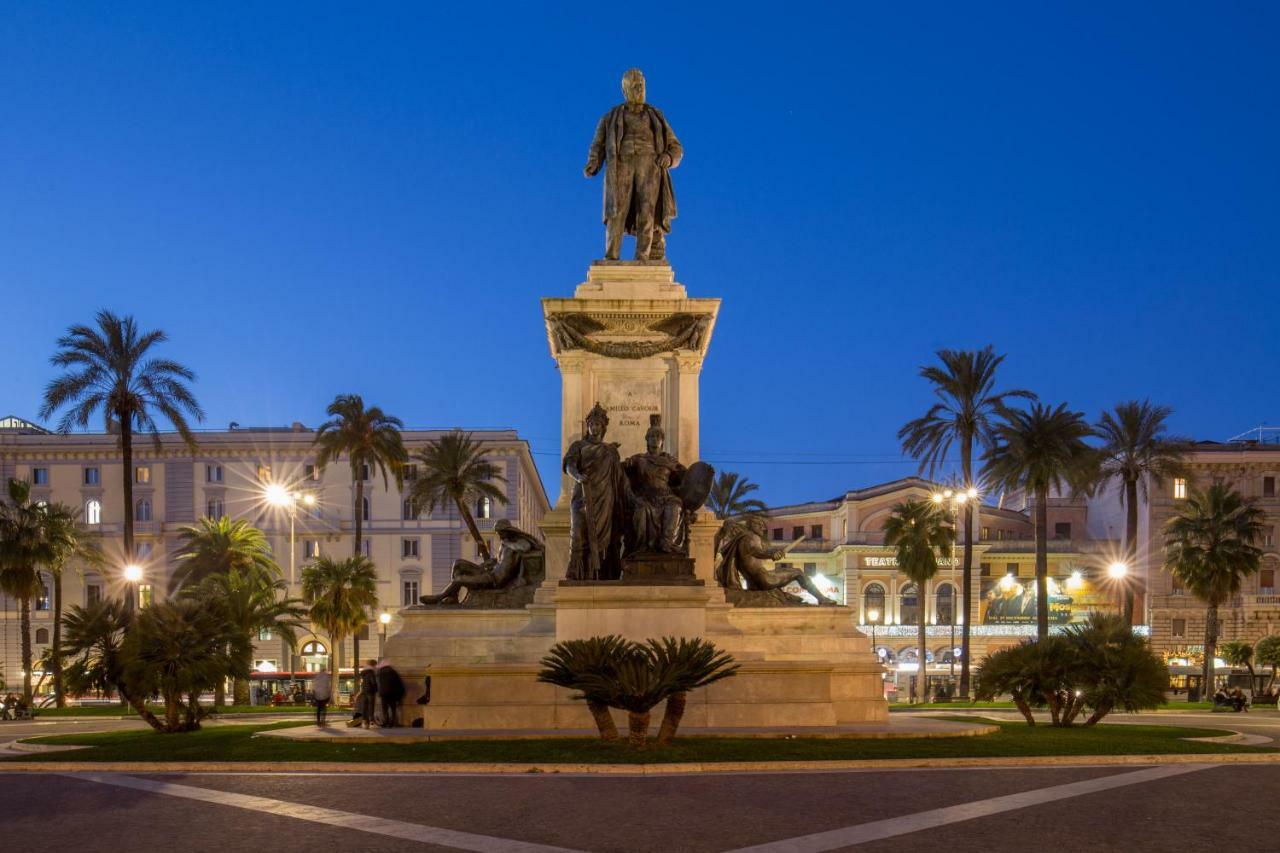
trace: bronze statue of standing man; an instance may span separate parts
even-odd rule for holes
[[[624,74],[621,85],[627,102],[610,110],[598,123],[583,174],[590,179],[605,165],[604,208],[603,218],[606,225],[606,260],[619,260],[623,233],[635,235],[637,260],[665,260],[665,237],[677,212],[669,171],[679,165],[683,153],[680,143],[661,112],[645,102],[645,81],[640,69],[632,68]]]
[[[573,441],[564,455],[562,468],[575,482],[571,500],[570,533],[570,559],[566,576],[572,580],[617,580],[622,574],[621,553],[625,522],[626,482],[617,443],[604,441],[609,419],[603,407],[597,402],[586,418],[583,438]]]

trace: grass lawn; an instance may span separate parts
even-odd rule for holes
[[[1221,736],[1223,731],[1159,726],[1122,725],[1064,729],[999,722],[1000,732],[988,736],[905,740],[713,738],[680,738],[670,748],[633,751],[623,744],[607,744],[591,739],[494,740],[440,741],[418,744],[366,744],[308,743],[253,737],[262,730],[299,724],[217,726],[192,733],[166,735],[148,731],[135,731],[49,736],[32,739],[38,743],[92,745],[95,749],[68,753],[23,754],[22,761],[346,761],[566,763],[646,763],[700,761],[764,761],[1074,755],[1098,755],[1248,752],[1275,752],[1270,749],[1188,742],[1181,738]]]
[[[924,711],[936,713],[952,710],[991,709],[1017,709],[1012,701],[971,701],[967,702],[953,701],[940,703],[918,703],[896,702],[890,703],[889,708],[891,712],[905,712]]]
[[[38,708],[35,713],[35,718],[92,717],[115,718],[137,718],[136,713],[130,708],[115,704],[109,705],[75,706],[63,708]],[[314,709],[306,706],[252,706],[228,705],[217,711],[222,714],[239,714],[258,713],[263,714],[314,713]],[[150,705],[151,710],[159,714],[163,714],[163,705]],[[206,706],[206,710],[214,710]]]

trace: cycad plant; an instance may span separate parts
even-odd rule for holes
[[[927,656],[925,608],[927,585],[939,572],[938,558],[940,553],[950,548],[954,540],[955,532],[946,513],[935,502],[910,500],[894,506],[884,526],[885,544],[895,549],[899,570],[916,585],[919,603],[918,634],[919,666],[917,684],[920,701],[927,701]]]
[[[939,364],[920,367],[920,375],[931,384],[936,401],[924,415],[905,424],[898,433],[904,452],[920,462],[920,471],[933,478],[950,459],[954,448],[959,458],[963,489],[975,486],[973,465],[976,451],[993,447],[995,426],[1009,411],[1011,403],[1019,399],[1035,399],[1035,394],[1023,389],[996,390],[996,372],[1006,356],[997,355],[989,345],[977,351],[940,350],[936,353]],[[971,535],[965,534],[963,548],[961,610],[962,618],[960,696],[968,696],[970,673],[970,641],[973,551]],[[964,508],[964,529],[972,532],[974,505],[969,501]]]
[[[1084,441],[1094,433],[1080,413],[1069,411],[1063,403],[1056,407],[1036,402],[1026,411],[1008,411],[1005,422],[994,428],[994,442],[984,454],[985,473],[991,483],[1003,488],[1019,490],[1034,498],[1035,561],[1037,619],[1037,637],[1044,640],[1048,635],[1049,606],[1048,601],[1047,509],[1050,494],[1055,491],[1077,493],[1090,490],[1096,481],[1098,456]]]
[[[1146,638],[1135,635],[1123,615],[1094,612],[1083,623],[1073,624],[1066,629],[1064,636],[1074,653],[1075,681],[1073,693],[1078,693],[1083,704],[1093,710],[1083,725],[1091,726],[1116,709],[1132,713],[1165,704],[1169,680],[1168,668],[1163,661],[1151,648]]]
[[[193,371],[173,360],[157,357],[154,348],[168,339],[164,331],[140,331],[134,318],[102,310],[95,315],[96,326],[74,325],[57,341],[60,350],[51,359],[51,363],[68,371],[47,384],[40,416],[46,419],[59,409],[66,409],[58,425],[59,432],[68,433],[74,428],[86,429],[96,412],[102,414],[107,432],[118,432],[122,458],[124,560],[135,561],[133,484],[135,476],[133,461],[133,435],[138,431],[150,433],[157,450],[161,447],[156,417],[161,417],[175,428],[193,453],[197,444],[187,419],[203,420],[203,413],[188,386],[195,378]]]
[[[415,508],[430,512],[446,501],[453,501],[475,543],[482,560],[491,558],[490,552],[476,524],[470,507],[485,498],[504,506],[507,502],[506,492],[495,484],[506,482],[498,467],[485,459],[483,443],[475,441],[470,433],[454,430],[427,444],[414,457],[422,468],[411,490],[410,499]]]
[[[607,695],[588,691],[582,687],[582,678],[585,674],[610,672],[616,661],[628,651],[631,643],[616,635],[560,642],[556,644],[541,661],[542,668],[537,677],[538,681],[578,691],[572,698],[585,701],[603,741],[616,741],[619,736],[607,703]]]
[[[377,574],[373,563],[361,554],[341,560],[322,557],[303,569],[301,578],[304,597],[310,604],[309,617],[325,631],[331,642],[330,668],[335,690],[338,683],[338,654],[345,640],[367,622],[367,614],[377,603]]]
[[[659,640],[650,639],[645,645],[654,669],[663,674],[660,680],[671,685],[657,739],[660,745],[667,745],[674,739],[685,713],[689,692],[736,674],[739,668],[728,653],[722,652],[713,644],[700,638],[681,638],[665,637]]]
[[[1215,483],[1206,490],[1194,489],[1165,526],[1165,567],[1190,592],[1207,605],[1202,676],[1205,691],[1212,691],[1214,682],[1214,660],[1219,629],[1218,608],[1241,591],[1244,579],[1258,572],[1263,552],[1255,544],[1263,535],[1264,512],[1227,483]]]
[[[645,648],[631,643],[628,648],[619,654],[609,672],[585,672],[580,679],[582,693],[600,696],[609,707],[618,708],[626,712],[628,717],[628,743],[633,748],[644,748],[650,724],[652,709],[675,692],[678,687],[674,672],[657,668]]]

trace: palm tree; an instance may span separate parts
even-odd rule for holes
[[[916,586],[920,604],[918,621],[919,673],[918,681],[920,701],[927,701],[927,656],[925,606],[927,585],[939,572],[938,554],[953,545],[955,531],[946,514],[936,502],[909,500],[894,506],[884,526],[885,544],[895,548],[899,571],[910,579]]]
[[[963,488],[974,487],[973,464],[975,448],[990,448],[994,442],[993,431],[998,418],[1002,418],[1013,398],[1036,399],[1032,392],[1020,389],[1001,391],[995,389],[996,371],[1006,356],[995,354],[991,345],[977,351],[943,349],[936,353],[940,365],[921,366],[920,375],[930,383],[938,400],[924,415],[908,422],[897,432],[904,452],[920,462],[920,471],[933,478],[948,461],[953,447],[958,450]],[[962,571],[962,620],[960,697],[968,697],[970,681],[970,627],[972,623],[973,505],[967,501],[964,510],[964,539]]]
[[[1113,411],[1102,413],[1096,426],[1097,433],[1103,440],[1099,485],[1115,480],[1121,485],[1120,498],[1126,508],[1125,549],[1125,562],[1135,570],[1140,556],[1138,546],[1138,498],[1147,499],[1149,480],[1159,487],[1168,478],[1185,474],[1184,453],[1186,441],[1169,437],[1166,433],[1166,421],[1172,413],[1171,407],[1152,405],[1148,400],[1117,403]],[[1134,595],[1132,585],[1125,584],[1124,617],[1128,625],[1133,626]]]
[[[1189,591],[1207,605],[1202,678],[1205,692],[1213,688],[1219,607],[1241,591],[1243,580],[1260,569],[1262,552],[1255,544],[1263,535],[1264,512],[1227,483],[1215,483],[1206,490],[1194,489],[1165,527],[1165,567]]]
[[[429,443],[414,456],[423,468],[412,487],[410,499],[416,509],[430,511],[447,501],[453,501],[476,544],[482,560],[488,560],[491,555],[470,511],[471,505],[485,499],[506,505],[506,493],[494,483],[506,481],[497,466],[485,459],[483,443],[474,441],[471,434],[454,430]]]
[[[768,508],[760,499],[746,497],[751,493],[757,490],[759,486],[735,472],[721,470],[717,475],[706,503],[717,519],[724,520],[730,517],[763,513]]]
[[[1228,664],[1234,667],[1243,667],[1250,673],[1250,693],[1258,691],[1259,685],[1254,662],[1255,649],[1250,643],[1242,641],[1230,641],[1222,644],[1219,648],[1222,659]]]
[[[79,523],[79,510],[66,504],[56,503],[44,507],[42,520],[45,564],[52,580],[52,603],[53,619],[51,644],[48,650],[50,659],[48,672],[52,673],[56,707],[66,707],[65,682],[63,671],[61,634],[63,607],[63,579],[67,564],[73,556],[91,564],[100,564],[103,560],[95,538]]]
[[[244,640],[240,646],[243,656],[239,668],[247,672],[252,668],[253,639],[261,631],[268,630],[283,637],[292,647],[296,645],[296,630],[301,627],[307,615],[307,610],[302,601],[287,597],[287,585],[283,579],[266,582],[260,577],[234,569],[229,572],[209,575],[197,587],[190,588],[190,597],[210,602],[222,608],[231,624]],[[233,704],[242,705],[249,703],[249,684],[246,678],[238,677],[233,682]]]
[[[234,573],[255,578],[260,583],[271,584],[281,577],[281,569],[275,561],[267,538],[261,530],[243,520],[235,520],[223,516],[217,519],[203,518],[196,524],[179,529],[180,546],[174,557],[178,564],[169,580],[169,594],[174,594],[184,586],[197,586],[209,577]]]
[[[1050,492],[1069,490],[1073,493],[1089,489],[1096,480],[1097,455],[1083,440],[1094,433],[1080,413],[1069,411],[1063,403],[1055,407],[1035,401],[1028,411],[1007,411],[1005,422],[995,427],[994,442],[983,455],[985,473],[991,483],[1007,489],[1020,489],[1034,497],[1035,562],[1037,617],[1037,638],[1042,639],[1048,636],[1048,610],[1047,505]]]
[[[140,332],[132,316],[121,317],[103,309],[96,314],[96,327],[75,324],[57,342],[61,350],[50,359],[53,365],[71,370],[47,384],[40,416],[46,419],[59,409],[68,407],[57,427],[64,435],[76,427],[86,429],[95,412],[102,412],[107,432],[119,431],[123,463],[124,527],[124,558],[131,563],[137,558],[134,545],[133,462],[133,437],[135,430],[150,432],[158,450],[160,443],[156,415],[170,422],[194,453],[197,444],[187,421],[188,415],[202,422],[204,415],[187,385],[196,375],[178,362],[153,356],[152,348],[168,339],[163,331]],[[126,593],[132,608],[133,594]]]
[[[122,698],[149,725],[158,730],[164,730],[164,725],[144,703],[150,691],[143,688],[136,688],[126,680],[127,653],[125,649],[125,637],[135,620],[125,604],[112,600],[104,599],[88,607],[72,606],[64,618],[66,653],[71,662],[67,669],[69,686],[77,693],[92,690],[105,691],[114,687]]]
[[[354,527],[353,556],[363,555],[364,485],[367,473],[371,476],[375,471],[381,474],[385,488],[389,488],[389,476],[394,479],[398,489],[403,489],[403,465],[408,457],[400,434],[404,424],[400,419],[386,414],[379,407],[373,406],[366,409],[362,397],[355,394],[337,395],[326,411],[331,418],[318,428],[314,444],[319,448],[315,463],[321,471],[330,463],[346,453],[354,486]],[[354,656],[359,659],[359,634],[354,639]],[[367,617],[359,623],[365,624]]]
[[[309,618],[326,632],[332,646],[330,667],[335,689],[338,682],[338,653],[344,641],[367,622],[367,611],[377,603],[377,574],[373,563],[361,554],[341,560],[321,557],[302,571],[302,586],[305,600],[310,602]]]
[[[18,600],[20,613],[21,652],[23,676],[23,697],[27,705],[31,706],[33,660],[31,638],[31,601],[43,592],[43,582],[37,567],[48,558],[44,537],[42,508],[30,500],[30,485],[24,481],[11,478],[8,482],[8,502],[0,501],[0,590]]]

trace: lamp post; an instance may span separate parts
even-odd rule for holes
[[[876,628],[880,615],[880,610],[873,608],[867,611],[867,617],[872,629],[872,648],[873,654],[876,654],[878,660],[878,654],[876,648]]]
[[[289,582],[291,586],[297,583],[296,570],[296,549],[295,532],[297,509],[299,502],[311,507],[315,505],[316,499],[314,494],[291,491],[281,484],[270,484],[265,491],[265,498],[269,504],[287,511],[289,518]]]
[[[379,621],[381,625],[381,641],[379,658],[381,659],[385,653],[385,646],[387,638],[387,628],[392,618],[390,613],[384,610],[379,616]]]
[[[130,563],[123,567],[123,576],[128,585],[126,589],[125,598],[126,610],[132,614],[139,605],[137,598],[138,588],[143,576],[143,570],[138,564]]]
[[[1128,568],[1127,564],[1122,561],[1114,561],[1108,565],[1107,570],[1108,575],[1117,585],[1117,600],[1118,608],[1123,614],[1125,605],[1125,596],[1127,580]]]
[[[959,523],[959,516],[962,509],[968,502],[977,500],[979,494],[976,488],[971,487],[961,490],[944,489],[941,493],[934,493],[932,497],[935,503],[940,506],[946,503],[951,516],[954,535],[952,540],[950,557],[951,597],[949,618],[950,632],[949,677],[954,684],[955,676],[955,648],[957,582],[956,577],[957,560],[956,553],[956,544],[960,534]],[[964,534],[967,538],[971,534],[967,529]]]

